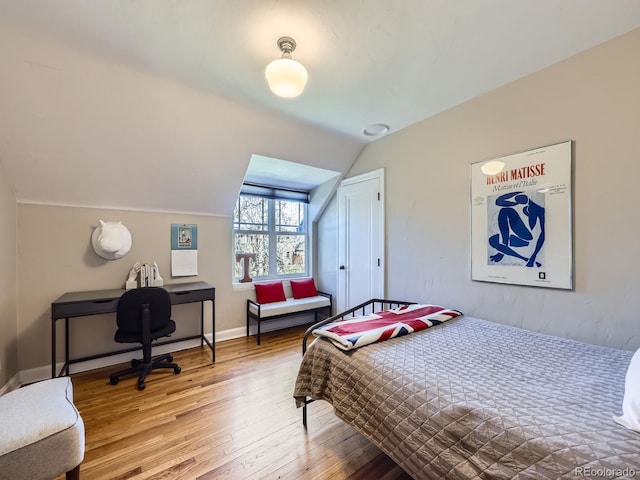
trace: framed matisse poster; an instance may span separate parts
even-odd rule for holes
[[[472,280],[565,289],[572,289],[573,264],[572,249],[572,140],[478,163],[471,164],[471,194]]]

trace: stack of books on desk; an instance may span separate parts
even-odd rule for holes
[[[138,287],[157,286],[163,286],[163,279],[156,276],[156,269],[152,265],[142,264],[138,277]]]
[[[163,286],[163,278],[160,276],[158,267],[156,263],[152,265],[142,264],[136,261],[129,273],[129,277],[125,282],[125,287],[127,290],[137,288],[154,286],[159,287]]]

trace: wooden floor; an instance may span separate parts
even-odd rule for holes
[[[82,480],[119,479],[239,479],[246,480],[269,479],[410,479],[407,475],[376,447],[334,416],[331,407],[325,402],[316,402],[309,406],[308,432],[302,427],[300,409],[296,409],[292,395],[295,378],[301,357],[300,343],[304,329],[298,328],[263,335],[261,346],[256,346],[254,337],[217,343],[215,364],[210,363],[210,350],[198,348],[176,352],[173,357],[183,370],[178,376],[170,370],[153,373],[148,377],[145,391],[136,390],[136,378],[124,379],[116,386],[109,385],[108,376],[122,366],[116,366],[73,375],[74,399],[85,423],[86,435],[86,454],[80,470]]]

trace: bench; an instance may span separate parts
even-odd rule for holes
[[[247,299],[246,318],[246,335],[249,336],[250,319],[254,319],[257,323],[257,344],[260,345],[261,337],[261,322],[286,317],[309,313],[314,313],[314,323],[318,321],[318,313],[323,313],[326,317],[331,316],[332,312],[332,295],[328,293],[317,291],[317,295],[301,298],[293,298],[290,286],[283,286],[286,300],[266,303],[260,303],[256,300]]]

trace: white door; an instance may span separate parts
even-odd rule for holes
[[[384,214],[383,201],[384,171],[380,169],[369,173],[343,180],[338,191],[338,287],[337,304],[338,312],[348,309],[372,298],[384,298]]]

